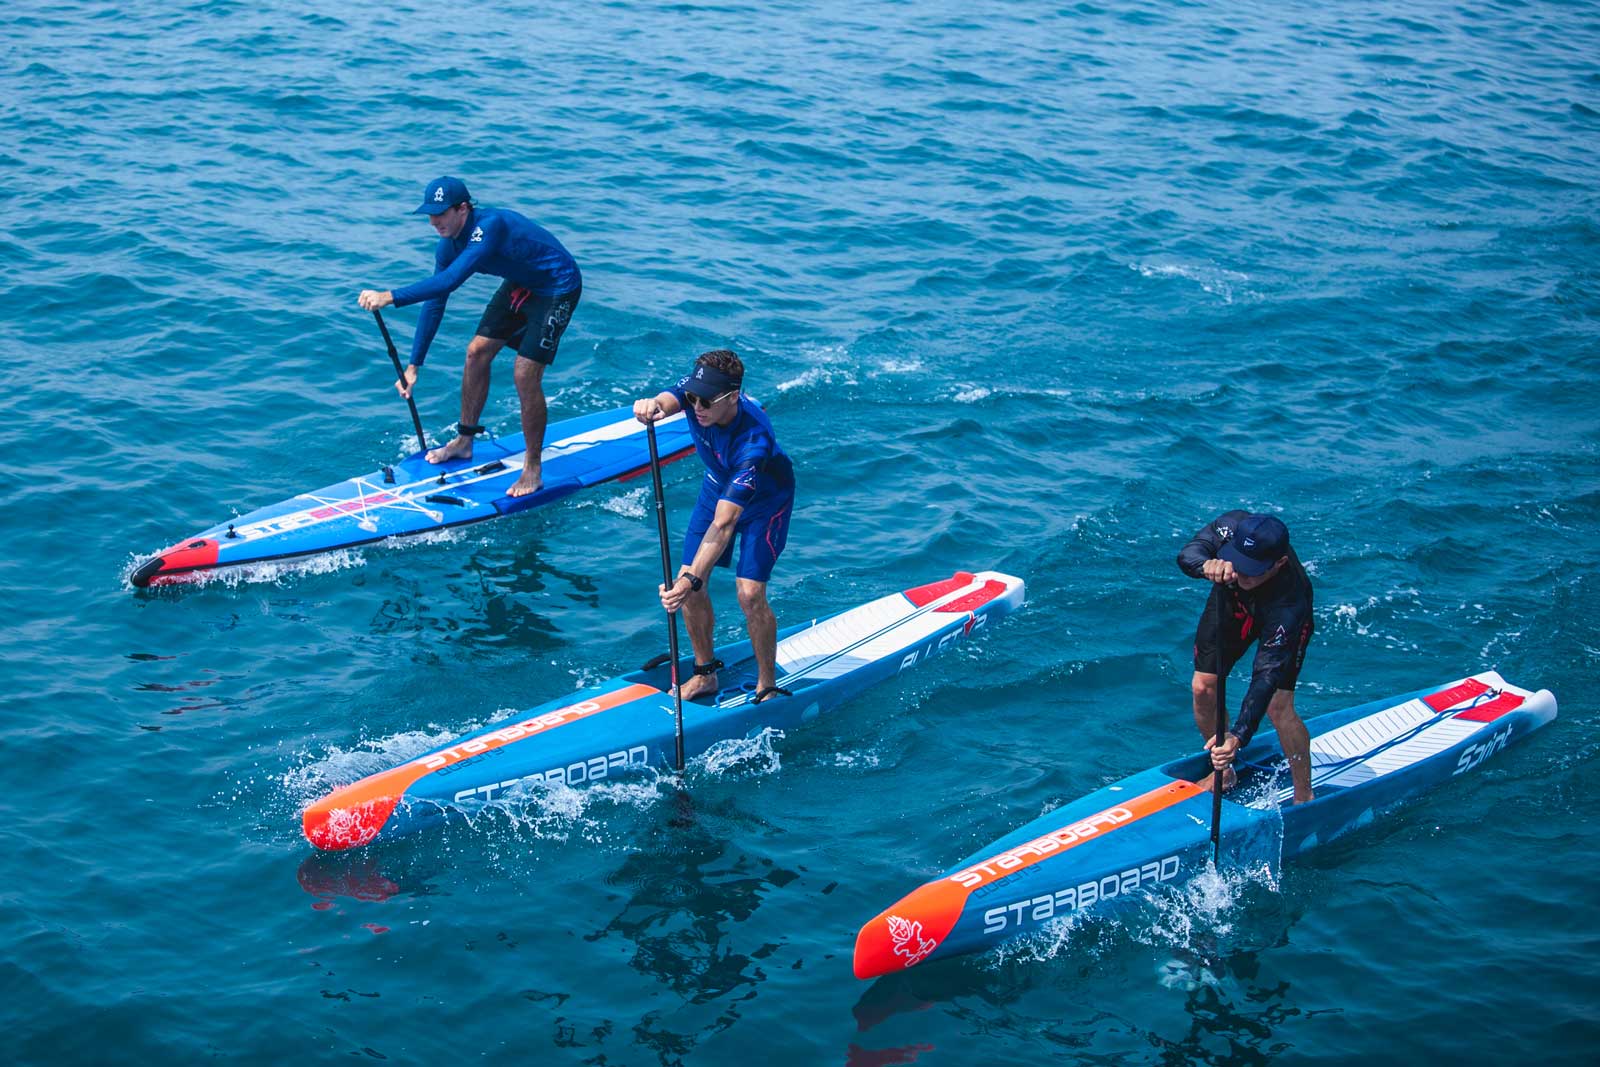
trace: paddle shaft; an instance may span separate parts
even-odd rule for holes
[[[663,578],[663,586],[670,588],[673,581],[670,547],[655,425],[651,422],[646,424]],[[679,675],[680,655],[675,613],[667,612],[668,625],[671,685],[675,696],[676,722],[675,749],[675,770],[681,773],[684,767],[684,741],[683,704]]]
[[[1230,599],[1227,585],[1215,585],[1215,651],[1214,666],[1216,673],[1215,737],[1214,747],[1223,743],[1227,728],[1226,680],[1226,665],[1224,655],[1224,633],[1229,620],[1228,603]],[[1211,837],[1214,848],[1214,865],[1220,865],[1220,828],[1222,808],[1224,772],[1213,770]]]
[[[405,375],[396,348],[379,309],[374,309],[373,313],[400,383],[405,385]],[[428,449],[426,438],[414,400],[409,394],[406,399],[418,439],[421,451],[425,453]]]

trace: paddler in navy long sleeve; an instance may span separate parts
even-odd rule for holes
[[[1188,576],[1214,583],[1196,632],[1192,686],[1194,718],[1216,770],[1224,773],[1226,788],[1235,778],[1231,764],[1238,749],[1249,742],[1265,714],[1274,726],[1292,776],[1295,804],[1312,800],[1309,733],[1294,708],[1294,689],[1314,628],[1311,582],[1290,545],[1286,525],[1275,517],[1234,510],[1219,516],[1198,532],[1179,554],[1177,564]],[[1252,642],[1258,643],[1250,683],[1236,718],[1220,746],[1214,736],[1217,692],[1216,649],[1221,640],[1224,672],[1229,672]],[[1231,623],[1218,635],[1215,600],[1226,597],[1226,614]],[[1209,789],[1210,777],[1199,783]]]
[[[707,585],[714,567],[731,565],[737,544],[736,586],[758,670],[755,702],[790,694],[776,684],[776,620],[766,597],[767,582],[786,541],[795,492],[793,466],[778,442],[763,407],[741,392],[745,366],[735,353],[722,349],[702,353],[691,373],[676,386],[634,403],[634,416],[647,424],[693,407],[689,426],[706,472],[694,510],[687,525],[680,573],[671,586],[658,586],[662,605],[670,612],[682,609],[696,659],[693,675],[681,684],[684,700],[715,695],[721,663],[714,658],[714,614]]]
[[[422,204],[413,212],[427,215],[439,236],[433,276],[392,291],[362,290],[358,302],[364,310],[423,303],[403,384],[396,382],[397,391],[408,398],[441,320],[449,295],[475,273],[504,278],[485,310],[467,349],[461,387],[461,413],[457,436],[445,446],[427,452],[431,464],[472,457],[474,436],[485,428],[478,423],[488,395],[492,359],[508,342],[516,349],[514,379],[520,401],[525,450],[522,475],[507,491],[514,497],[536,492],[542,485],[541,459],[548,410],[541,383],[545,369],[553,363],[561,338],[581,297],[582,277],[572,256],[550,232],[513,210],[475,207],[462,180],[446,175],[427,184]]]

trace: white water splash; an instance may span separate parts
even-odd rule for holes
[[[805,351],[804,356],[813,361],[814,365],[796,377],[778,383],[775,388],[781,394],[797,389],[807,389],[818,386],[854,386],[859,383],[854,369],[842,362],[847,354],[843,348],[829,346]]]
[[[284,791],[301,805],[320,798],[333,790],[400,765],[460,736],[465,730],[430,726],[426,729],[406,731],[380,738],[360,740],[350,747],[331,746],[326,753],[285,771],[280,780]]]
[[[751,737],[724,740],[716,742],[704,753],[691,762],[695,773],[712,777],[740,779],[762,777],[775,773],[781,769],[781,760],[774,743],[784,738],[783,731],[767,727]]]
[[[954,401],[960,403],[973,403],[991,396],[993,391],[986,387],[973,387],[958,391],[951,397]]]
[[[1161,983],[1191,988],[1216,982],[1208,968],[1196,962],[1214,955],[1217,940],[1231,933],[1244,894],[1253,887],[1278,892],[1278,877],[1268,864],[1218,871],[1208,863],[1207,868],[1181,885],[1055,918],[1028,934],[998,944],[986,957],[991,968],[998,968],[1011,961],[1028,963],[1098,955],[1109,940],[1123,934],[1139,943],[1176,952],[1182,958],[1167,961],[1157,969]]]
[[[1150,897],[1149,920],[1126,925],[1131,936],[1142,944],[1173,950],[1178,954],[1158,967],[1158,981],[1169,987],[1191,990],[1218,982],[1207,961],[1216,958],[1220,942],[1234,931],[1235,922],[1247,892],[1256,887],[1275,893],[1280,889],[1277,873],[1265,863],[1252,867],[1229,868],[1219,871],[1208,863],[1207,868],[1181,887]]]
[[[323,552],[297,558],[230,565],[186,574],[180,582],[156,585],[157,590],[178,587],[199,587],[218,584],[226,588],[236,588],[245,584],[270,584],[282,586],[306,577],[324,575],[366,566],[368,562],[363,549],[377,547],[390,551],[464,542],[468,536],[462,528],[449,528],[412,535],[388,537],[375,544]],[[121,574],[124,589],[134,591],[130,576],[151,556],[132,557]]]
[[[831,765],[838,767],[856,769],[870,769],[880,767],[882,758],[878,752],[870,750],[856,752],[850,751],[833,753],[831,759]]]
[[[613,835],[617,809],[628,808],[643,812],[667,796],[662,783],[672,781],[651,769],[636,769],[618,779],[576,787],[561,783],[521,782],[497,794],[494,800],[470,809],[455,809],[469,829],[481,834],[508,832],[515,837],[564,842],[574,838],[593,843],[603,843]]]
[[[919,373],[925,369],[925,365],[920,359],[897,359],[889,358],[880,362],[876,373],[881,375]]]
[[[1233,304],[1236,299],[1259,300],[1261,295],[1243,288],[1243,284],[1249,281],[1249,275],[1212,265],[1195,265],[1170,263],[1137,263],[1128,265],[1145,278],[1179,278],[1197,283],[1204,292],[1221,297],[1225,304]]]
[[[646,485],[618,494],[606,496],[600,500],[599,505],[602,509],[627,519],[643,519],[648,515],[652,489]]]
[[[360,549],[342,549],[297,559],[259,562],[198,571],[184,575],[181,581],[161,583],[154,587],[157,591],[177,587],[199,587],[217,585],[227,588],[236,588],[244,584],[268,583],[282,586],[294,579],[306,576],[322,575],[365,566],[367,561]],[[133,572],[151,556],[133,558],[120,575],[125,590],[136,590],[131,581]]]

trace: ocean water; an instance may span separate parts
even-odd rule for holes
[[[0,920],[0,1008],[11,1062],[692,1064],[1558,1062],[1592,1057],[1600,1032],[1596,760],[1600,491],[1600,14],[1582,3],[675,3],[383,5],[329,15],[287,3],[20,3],[0,13],[0,182],[7,188],[0,304],[6,428]],[[494,717],[631,669],[662,646],[650,498],[633,482],[443,538],[177,592],[135,593],[125,579],[136,559],[216,520],[403,454],[411,428],[358,290],[415,281],[431,267],[431,231],[407,212],[427,179],[444,172],[550,226],[581,261],[586,294],[547,382],[557,418],[651,393],[709,346],[735,347],[799,469],[801,501],[771,593],[780,620],[798,620],[964,568],[995,567],[1028,579],[1030,605],[979,641],[798,730],[729,747],[689,770],[685,802],[665,780],[572,793],[354,855],[316,856],[298,833],[298,809],[320,793]],[[1172,564],[1193,529],[1236,505],[1281,513],[1317,584],[1317,630],[1298,698],[1308,715],[1489,668],[1559,697],[1557,723],[1389,821],[1267,878],[1251,871],[1103,921],[871,984],[850,975],[858,925],[923,880],[1046,808],[1194,747],[1186,657],[1204,593]],[[417,391],[430,434],[452,423],[462,351],[494,282],[476,278],[456,295]],[[500,359],[486,417],[501,430],[516,424],[508,357]],[[666,479],[680,525],[698,475],[683,463]],[[742,629],[727,580],[718,582],[719,636]]]

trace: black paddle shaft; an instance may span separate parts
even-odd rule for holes
[[[396,348],[379,309],[374,309],[373,314],[384,341],[399,381],[404,385],[405,377]],[[425,453],[429,449],[414,399],[408,395],[406,399],[418,439],[421,451]]]
[[[1226,669],[1224,648],[1226,627],[1229,621],[1228,603],[1230,599],[1227,584],[1214,585],[1215,605],[1215,650],[1214,667],[1216,674],[1215,738],[1214,747],[1222,744],[1227,730]],[[1223,793],[1223,772],[1213,769],[1213,788],[1211,837],[1214,848],[1214,864],[1220,864],[1220,828]]]
[[[646,424],[662,567],[663,587],[671,588],[673,580],[668,531],[655,426],[653,421]],[[676,614],[668,611],[670,677],[675,699],[676,715],[675,770],[681,773],[684,767],[684,741],[683,704],[679,675],[680,658]]]

